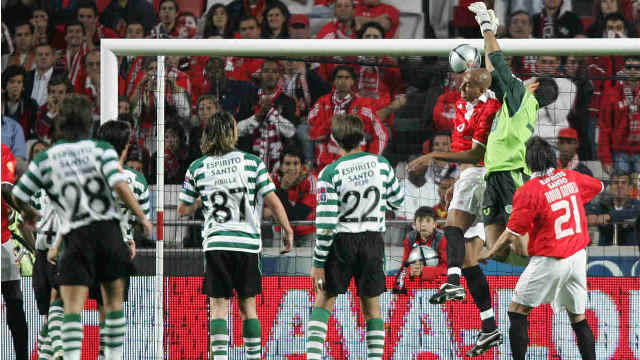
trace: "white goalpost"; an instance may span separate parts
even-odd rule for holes
[[[157,56],[156,108],[157,118],[157,190],[156,194],[157,222],[154,291],[154,359],[165,359],[164,346],[164,294],[163,290],[164,276],[164,150],[165,69],[165,56],[251,56],[255,57],[284,56],[300,57],[307,56],[447,56],[450,50],[461,44],[469,44],[483,51],[483,39],[404,39],[382,40],[299,40],[263,39],[259,40],[233,39],[102,39],[100,48],[101,52],[100,97],[100,122],[104,123],[118,117],[118,56]],[[499,43],[506,55],[525,56],[557,55],[594,56],[604,55],[611,56],[640,55],[640,39],[500,39]]]

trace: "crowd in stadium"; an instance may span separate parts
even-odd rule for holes
[[[364,57],[300,60],[194,56],[166,58],[165,184],[182,184],[189,163],[201,156],[199,142],[206,120],[220,110],[230,111],[237,121],[240,138],[239,148],[257,154],[270,170],[292,221],[314,219],[316,177],[319,171],[338,157],[337,147],[329,132],[331,115],[345,112],[356,113],[364,120],[368,152],[387,155],[396,168],[408,198],[404,210],[392,215],[409,221],[420,206],[433,206],[440,219],[446,219],[446,193],[459,172],[455,165],[435,160],[424,172],[406,172],[406,162],[423,152],[451,150],[452,121],[459,94],[460,75],[446,72],[438,59]],[[225,1],[185,0],[56,0],[7,0],[2,5],[2,141],[24,162],[53,141],[53,121],[66,94],[81,93],[93,100],[96,126],[100,115],[100,38],[348,39],[353,38],[377,39],[415,36],[401,32],[403,16],[390,0],[243,0]],[[550,77],[557,85],[559,96],[555,102],[540,109],[536,133],[558,146],[560,166],[588,173],[601,170],[609,184],[607,192],[588,205],[589,223],[600,227],[600,245],[613,244],[613,222],[619,224],[617,244],[639,244],[637,226],[640,209],[640,85],[640,58],[615,56],[585,57],[542,56],[538,57],[508,57],[514,73],[524,80],[532,76]],[[501,21],[499,33],[502,38],[636,38],[640,27],[640,0],[604,0],[591,2],[574,0],[489,0]],[[156,57],[121,56],[119,60],[119,119],[130,122],[136,133],[126,164],[143,172],[150,184],[155,182],[155,149]],[[481,37],[472,15],[466,8],[471,1],[432,1],[423,11],[425,37]],[[290,13],[291,4],[315,3],[307,14]],[[313,232],[303,225],[296,230],[301,240]]]

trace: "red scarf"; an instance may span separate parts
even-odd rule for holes
[[[343,99],[338,99],[336,90],[331,96],[331,102],[333,105],[333,115],[338,115],[347,113],[351,104],[355,97],[352,93],[347,94]]]
[[[368,97],[376,99],[380,98],[379,88],[380,90],[380,70],[378,66],[361,66],[358,81],[358,92],[361,97]]]
[[[284,88],[284,83],[283,79],[280,79],[277,84],[274,90],[271,94],[266,94],[261,87],[258,91],[258,102],[254,108],[256,114],[260,113],[260,104],[264,101],[271,101],[272,105],[276,101],[281,94]],[[269,116],[275,109],[272,107],[265,118]]]
[[[256,115],[260,112],[260,103],[267,100],[271,101],[272,106],[261,123],[254,131],[252,135],[253,139],[253,149],[264,163],[268,170],[270,170],[277,166],[283,146],[278,125],[280,115],[273,105],[282,92],[284,86],[284,82],[281,78],[272,94],[265,94],[262,88],[258,92],[259,101],[255,108]]]
[[[67,72],[70,80],[72,84],[75,84],[78,77],[82,70],[84,58],[89,49],[84,41],[79,50],[72,56],[67,49],[65,52],[64,59],[65,65],[65,69]]]
[[[297,73],[292,76],[285,74],[284,79],[284,83],[285,93],[289,96],[296,100],[296,115],[299,116],[303,113],[310,109],[312,105],[310,92],[306,76],[302,76],[304,75]],[[297,95],[297,91],[299,88],[302,92],[302,96],[300,99]]]

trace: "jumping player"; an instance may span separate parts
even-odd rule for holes
[[[126,326],[122,303],[124,279],[128,274],[130,263],[128,249],[123,240],[119,224],[120,216],[112,191],[134,212],[143,226],[148,237],[151,233],[152,226],[134,197],[120,168],[117,155],[112,146],[104,142],[88,139],[92,120],[92,104],[85,96],[73,94],[64,98],[60,114],[54,121],[54,126],[61,139],[48,149],[38,154],[31,163],[27,171],[14,188],[12,193],[27,223],[35,227],[35,217],[40,215],[26,202],[40,189],[44,189],[54,202],[60,218],[60,232],[63,237],[64,250],[59,261],[59,282],[65,313],[62,328],[62,338],[65,360],[80,360],[83,329],[80,316],[88,293],[88,287],[100,281],[105,301],[107,337],[106,359],[122,359],[123,342]]]
[[[441,304],[449,300],[463,300],[467,293],[460,284],[460,275],[464,275],[475,303],[479,310],[482,323],[482,330],[474,347],[468,351],[467,356],[476,356],[501,343],[502,335],[498,332],[494,314],[491,304],[491,296],[488,283],[478,263],[477,258],[483,246],[484,232],[482,221],[482,203],[485,187],[484,177],[486,172],[482,163],[492,122],[501,105],[490,88],[492,80],[490,73],[485,69],[472,69],[465,73],[460,87],[461,97],[456,104],[456,115],[454,119],[454,130],[452,134],[452,152],[432,152],[422,156],[409,164],[409,171],[420,170],[429,165],[434,159],[460,163],[461,172],[454,186],[453,195],[448,209],[447,222],[444,231],[447,241],[447,282],[443,284],[438,292],[431,297],[430,302],[434,304]]]
[[[392,167],[384,157],[361,151],[360,145],[365,135],[363,122],[357,115],[339,115],[332,118],[331,135],[340,147],[341,157],[323,169],[319,175],[316,219],[317,239],[315,244],[311,276],[316,295],[307,334],[307,359],[321,359],[327,331],[327,323],[337,295],[347,291],[351,278],[355,278],[366,326],[367,359],[382,359],[385,335],[378,296],[385,291],[384,254],[385,211],[389,208],[398,209],[404,201],[404,194],[399,185]]]
[[[261,220],[264,203],[270,208],[274,216],[286,233],[284,253],[290,251],[293,245],[293,232],[283,206],[275,192],[275,188],[262,161],[254,155],[236,150],[238,135],[236,122],[228,112],[218,112],[209,119],[202,136],[201,150],[204,155],[191,164],[186,174],[178,206],[178,216],[188,216],[202,206],[205,219],[202,235],[206,265],[203,292],[209,296],[212,311],[209,326],[211,348],[214,360],[226,360],[228,356],[229,333],[227,323],[229,303],[235,292],[238,297],[238,304],[243,323],[243,334],[247,359],[261,359],[261,326],[257,317],[255,297],[261,293]]]
[[[556,169],[557,161],[554,148],[542,138],[536,136],[527,141],[526,163],[533,172],[532,178],[516,191],[513,200],[513,210],[506,229],[488,253],[482,257],[488,258],[498,253],[505,247],[511,247],[520,254],[531,256],[530,261],[518,280],[508,312],[510,323],[509,335],[513,359],[524,360],[529,342],[527,316],[532,309],[542,304],[551,303],[554,313],[565,307],[572,324],[582,359],[595,360],[595,339],[585,316],[587,297],[586,247],[590,243],[584,205],[602,191],[604,186],[598,179],[567,169]],[[527,244],[525,234],[529,235]]]

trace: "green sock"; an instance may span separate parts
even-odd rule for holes
[[[214,319],[209,321],[210,343],[210,347],[213,354],[213,360],[228,360],[228,353],[229,333],[227,325],[227,321],[224,319]]]
[[[63,349],[62,336],[62,324],[64,316],[64,313],[62,300],[57,300],[52,302],[49,309],[48,322],[48,333],[51,339],[51,345],[53,354],[62,353]]]
[[[243,321],[243,336],[247,357],[246,355],[247,360],[254,359],[261,359],[261,328],[259,320],[256,318],[253,319],[248,319]]]
[[[308,325],[307,334],[306,351],[308,360],[320,360],[322,356],[324,344],[327,332],[327,324],[330,316],[330,312],[323,308],[317,307],[312,309],[311,318]]]
[[[367,359],[382,359],[384,351],[384,343],[385,339],[384,324],[382,319],[378,318],[374,318],[366,321],[366,331],[367,353]]]
[[[52,353],[51,344],[51,340],[48,334],[48,326],[45,322],[42,327],[38,339],[38,360],[46,360],[51,358]]]
[[[124,337],[126,333],[126,319],[123,310],[118,310],[107,313],[106,316],[104,330],[105,349],[104,354],[106,360],[118,360],[122,359],[123,353],[123,347]]]
[[[106,345],[106,335],[105,322],[100,322],[99,325],[99,356],[105,357],[104,356],[104,354]]]
[[[62,326],[62,341],[64,352],[64,356],[65,360],[80,360],[81,356],[81,351],[83,336],[83,327],[80,314],[70,313],[64,315]]]

